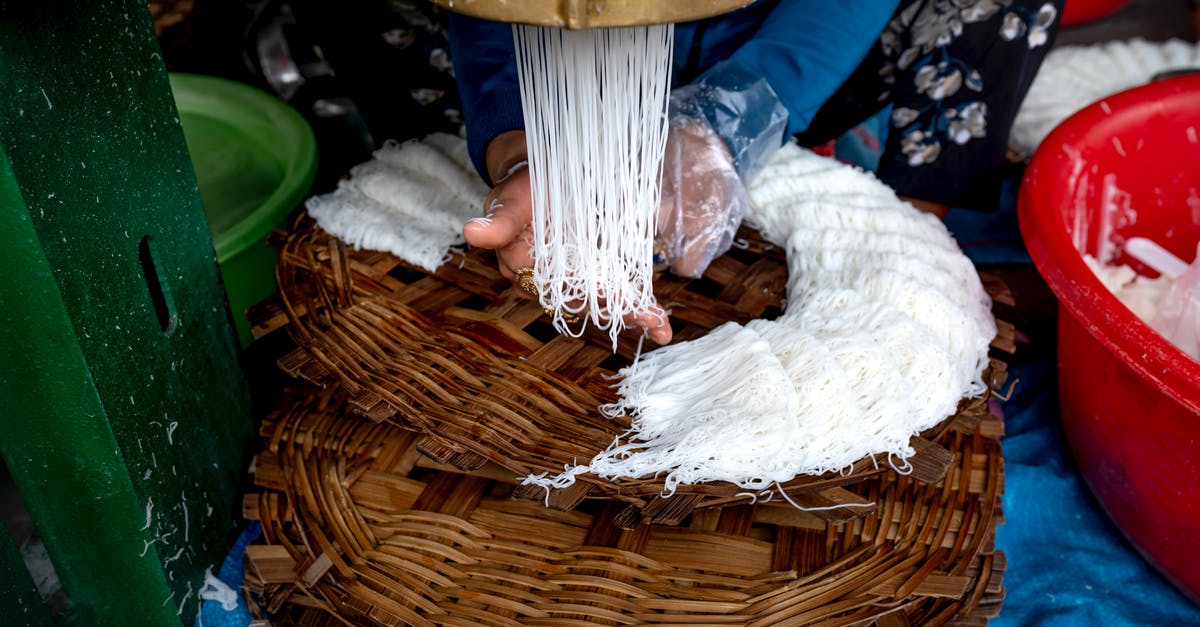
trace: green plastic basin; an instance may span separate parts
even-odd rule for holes
[[[269,232],[279,227],[308,194],[317,169],[316,141],[310,126],[293,108],[271,95],[241,83],[215,77],[172,72],[170,82],[208,220],[218,262],[242,347],[248,346],[253,338],[245,313],[247,308],[276,292],[274,269],[276,253],[264,243]]]

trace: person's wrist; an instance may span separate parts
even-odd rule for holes
[[[721,139],[731,155],[734,166],[740,178],[747,183],[751,182],[772,154],[783,144],[788,126],[789,112],[769,82],[753,69],[734,59],[728,59],[712,66],[692,83],[673,90],[671,104],[673,110],[688,116],[702,118]]]
[[[524,130],[513,130],[504,132],[496,136],[488,145],[485,155],[485,162],[489,177],[494,184],[506,178],[514,167],[527,160],[527,150]]]

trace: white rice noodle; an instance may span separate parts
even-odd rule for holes
[[[614,349],[626,316],[644,316],[658,310],[653,291],[653,241],[660,194],[660,179],[667,138],[673,31],[672,25],[570,30],[517,24],[513,29],[526,135],[533,216],[533,276],[543,307],[554,313],[554,326],[562,333],[579,336],[588,322],[609,331]],[[584,316],[584,325],[568,325],[566,318],[576,315]]]
[[[420,142],[412,141],[401,144],[390,142],[374,153],[373,159],[352,169],[350,178],[341,181],[335,191],[307,199],[306,209],[322,229],[359,248],[389,252],[432,273],[446,260],[448,251],[463,244],[461,232],[464,221],[478,215],[488,191],[487,186],[472,172],[463,139],[450,135],[435,134]]]
[[[903,202],[869,174],[790,145],[783,148],[752,187],[749,221],[788,253],[789,276],[787,309],[776,321],[755,320],[743,327],[729,322],[700,339],[658,348],[620,372],[619,400],[606,411],[631,417],[632,430],[589,462],[555,474],[525,476],[524,482],[549,488],[569,485],[587,471],[611,480],[663,475],[667,494],[683,483],[730,482],[759,494],[799,475],[845,470],[864,457],[883,455],[902,471],[913,452],[909,439],[952,415],[961,399],[986,392],[982,376],[996,329],[988,298],[974,269],[940,221]]]
[[[1126,41],[1105,42],[1084,46],[1062,46],[1049,51],[1019,110],[1010,133],[1009,145],[1023,156],[1030,156],[1049,133],[1064,120],[1085,107],[1110,95],[1148,82],[1157,74],[1175,70],[1200,69],[1200,44],[1174,39],[1164,42],[1149,42],[1137,37]]]

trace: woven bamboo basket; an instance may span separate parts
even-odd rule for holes
[[[324,385],[290,393],[262,428],[265,445],[254,466],[260,492],[246,497],[245,516],[262,521],[267,541],[248,550],[246,589],[253,609],[278,624],[455,625],[691,624],[702,625],[985,624],[1002,602],[1004,558],[992,548],[1003,478],[999,420],[987,412],[987,399],[966,401],[942,424],[915,439],[914,473],[906,476],[865,460],[844,476],[799,477],[783,487],[803,511],[781,500],[751,502],[732,485],[681,486],[671,498],[660,498],[662,483],[651,479],[615,483],[588,476],[574,488],[547,493],[520,488],[519,476],[592,456],[628,425],[599,418],[594,408],[613,399],[609,375],[631,360],[636,345],[624,337],[615,356],[605,334],[573,338],[556,335],[535,303],[525,300],[500,277],[488,252],[472,252],[428,274],[388,254],[352,250],[302,217],[288,234],[277,236],[280,298],[262,304],[250,315],[259,336],[284,327],[300,347],[279,361],[288,373]],[[659,299],[672,307],[677,337],[694,338],[720,323],[777,314],[787,272],[781,255],[746,231],[747,246],[719,258],[698,282],[662,276],[656,283]],[[1012,328],[1002,323],[994,347],[1011,351]],[[987,375],[994,388],[1004,383],[1004,363],[995,360]],[[1012,304],[1001,283],[984,278],[995,301]]]
[[[193,14],[195,7],[195,0],[150,0],[147,4],[157,34],[161,35],[166,31],[186,21]]]
[[[277,625],[724,625],[982,625],[1000,609],[1004,556],[992,548],[1003,478],[998,419],[957,417],[936,439],[953,460],[943,480],[936,485],[892,472],[876,473],[843,489],[850,497],[877,505],[864,517],[834,522],[779,501],[696,510],[674,526],[643,524],[628,530],[618,523],[624,504],[610,499],[590,499],[569,512],[547,509],[538,502],[514,498],[516,474],[492,462],[470,472],[434,461],[418,450],[421,433],[362,419],[339,385],[286,394],[281,409],[263,423],[264,446],[255,463],[255,480],[261,491],[246,496],[244,516],[262,521],[266,543],[248,547],[245,590],[253,612]]]
[[[615,355],[607,333],[590,331],[578,339],[557,334],[536,302],[527,299],[499,274],[490,251],[470,251],[429,273],[386,253],[353,250],[302,215],[288,234],[274,237],[280,254],[276,272],[281,296],[254,309],[249,317],[259,337],[285,326],[299,348],[280,359],[280,367],[294,376],[345,390],[352,411],[374,422],[385,422],[419,434],[414,447],[434,461],[469,473],[490,464],[520,476],[546,471],[556,473],[577,460],[589,460],[628,428],[628,421],[603,418],[596,408],[614,400],[612,373],[631,362],[638,345],[635,333],[623,334]],[[698,281],[663,275],[656,280],[656,296],[671,309],[676,338],[696,338],[721,323],[778,315],[788,272],[782,253],[746,229],[740,234],[746,244],[717,259]],[[679,486],[673,496],[664,499],[662,478],[636,478],[615,482],[585,473],[573,486],[548,492],[536,487],[519,488],[514,496],[541,501],[552,508],[568,512],[587,498],[605,498],[626,503],[615,523],[629,529],[646,520],[675,525],[694,510],[746,503],[754,498],[736,485],[718,482]],[[846,492],[844,487],[892,471],[888,466],[866,457],[845,473],[798,477],[780,487],[803,508],[827,508],[820,514],[832,523],[867,513],[861,500]],[[913,440],[912,479],[936,484],[945,476],[954,456],[937,441],[956,421],[969,430],[987,415],[986,398],[964,400],[957,414]],[[993,347],[1011,348],[1012,328],[1002,323]],[[997,302],[1009,299],[1001,284],[984,279]],[[997,364],[988,372],[993,388],[1003,383],[1004,369]]]

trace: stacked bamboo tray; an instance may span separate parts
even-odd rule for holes
[[[913,473],[901,476],[882,460],[863,459],[849,473],[799,477],[782,487],[805,512],[780,499],[757,498],[730,484],[688,485],[663,498],[661,479],[614,482],[585,474],[573,487],[550,491],[519,486],[519,477],[589,459],[629,425],[600,417],[595,408],[614,399],[610,375],[634,357],[636,337],[623,338],[615,356],[606,333],[574,338],[556,335],[536,303],[523,299],[498,273],[488,252],[470,251],[429,274],[384,253],[355,251],[302,217],[288,235],[278,237],[280,298],[261,304],[251,316],[259,336],[284,327],[298,348],[280,360],[281,368],[309,384],[284,395],[278,411],[263,423],[264,448],[255,461],[255,481],[263,490],[247,497],[245,515],[264,524],[266,543],[248,551],[247,590],[253,608],[284,624],[451,625],[697,624],[724,625],[876,624],[982,624],[1000,608],[1004,559],[992,546],[1003,482],[1000,421],[988,411],[987,399],[967,399],[947,421],[914,439]],[[746,231],[747,246],[718,259],[699,281],[662,277],[655,286],[660,301],[670,305],[678,339],[694,338],[722,322],[778,315],[787,269],[779,252]],[[987,373],[994,389],[1004,384],[1004,363],[995,360]],[[1002,323],[994,348],[1011,349],[1012,328]],[[999,284],[984,279],[995,300],[1009,299]]]

